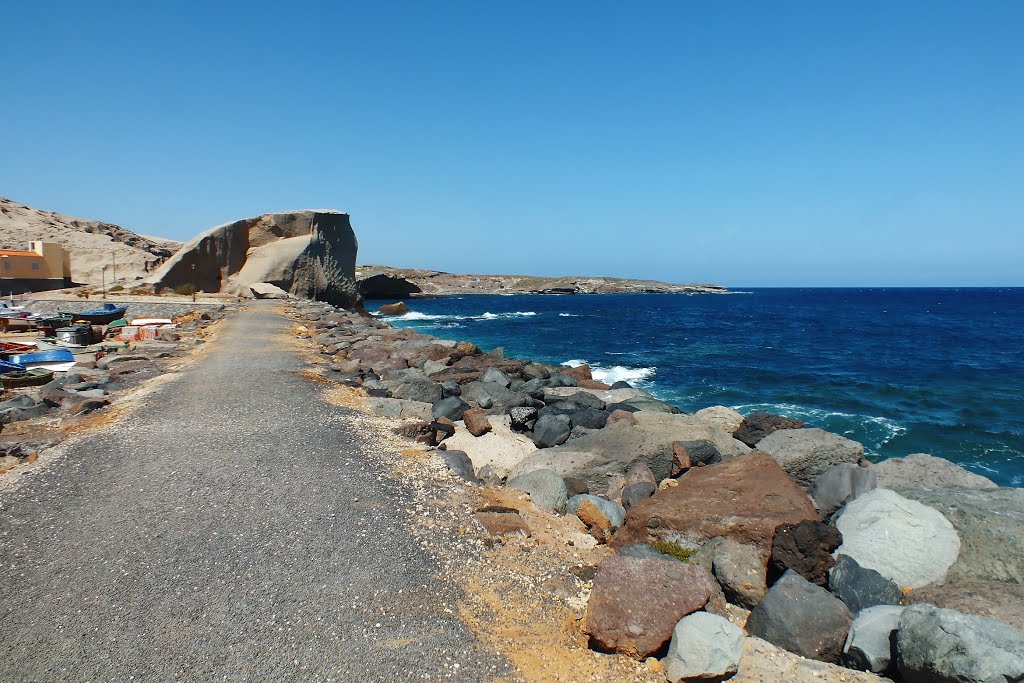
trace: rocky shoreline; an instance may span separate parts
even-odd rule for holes
[[[357,266],[356,276],[361,295],[367,299],[398,299],[473,294],[547,294],[551,295],[632,293],[638,294],[729,294],[727,287],[711,284],[678,284],[649,280],[586,276],[545,277],[541,276],[467,274],[458,274],[422,269],[404,269],[375,265]]]
[[[1024,490],[1000,487],[945,460],[919,454],[872,464],[859,443],[779,416],[757,413],[745,417],[719,405],[688,415],[625,382],[609,386],[593,380],[587,367],[554,367],[387,325],[385,321],[311,302],[292,302],[297,334],[313,344],[319,376],[352,392],[364,410],[395,422],[396,433],[474,488],[505,502],[476,509],[474,520],[495,545],[537,535],[536,520],[561,529],[575,550],[589,553],[588,583],[574,623],[592,650],[641,661],[670,681],[765,677],[765,662],[793,652],[784,680],[807,680],[1004,681],[1024,677]]]

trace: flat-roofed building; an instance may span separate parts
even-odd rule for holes
[[[60,243],[32,241],[28,251],[0,250],[0,294],[13,293],[17,294],[34,291],[41,291],[64,288],[72,286],[70,254]]]

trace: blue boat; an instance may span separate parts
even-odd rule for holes
[[[65,371],[74,365],[75,361],[71,351],[62,349],[62,350],[45,351],[37,353],[14,355],[10,357],[10,362],[29,368],[42,368],[50,370]]]
[[[127,307],[126,305],[118,306],[111,303],[104,303],[101,308],[82,312],[58,312],[62,316],[70,316],[75,320],[84,320],[91,324],[100,325],[107,324],[124,317]]]
[[[22,372],[26,371],[26,367],[23,365],[17,363],[0,360],[0,374],[4,373],[15,372]]]

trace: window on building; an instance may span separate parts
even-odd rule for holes
[[[4,259],[4,266],[7,270],[11,269],[11,263],[10,259]]]
[[[37,262],[33,262],[31,265],[32,270],[39,270],[40,264]]]

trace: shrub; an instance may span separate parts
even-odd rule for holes
[[[110,287],[108,291],[111,292],[117,292],[124,291],[125,288],[122,285],[118,284],[111,287]]]
[[[691,557],[697,552],[697,548],[685,547],[675,542],[663,540],[656,540],[650,544],[653,549],[664,554],[671,556],[684,562],[688,562]]]
[[[193,285],[189,284],[184,284],[173,288],[174,293],[181,295],[192,295],[195,291]]]

